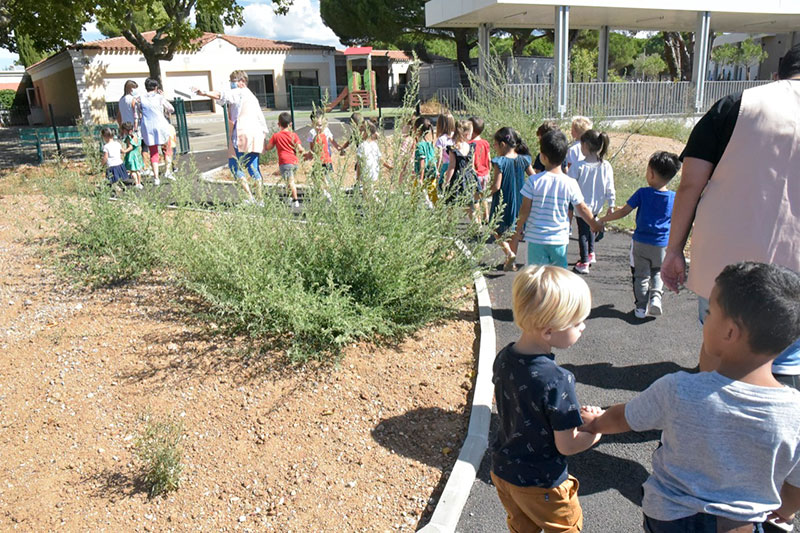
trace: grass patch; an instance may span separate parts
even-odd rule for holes
[[[150,414],[140,416],[142,427],[135,443],[134,451],[142,470],[142,480],[150,497],[155,497],[178,489],[181,481],[181,475],[183,471],[181,441],[183,429],[181,421],[173,417],[159,419]]]
[[[632,121],[623,125],[608,125],[607,130],[616,131],[650,136],[670,138],[686,143],[692,130],[691,126],[687,125],[687,117],[661,119],[663,118],[654,119],[650,118],[637,121]]]

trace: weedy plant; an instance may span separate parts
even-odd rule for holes
[[[181,443],[183,428],[181,421],[174,417],[160,419],[148,413],[140,416],[141,430],[135,443],[134,450],[142,469],[142,479],[150,497],[155,497],[178,489],[181,481],[181,476],[183,469]]]

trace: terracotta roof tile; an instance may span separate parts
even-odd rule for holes
[[[240,51],[248,52],[269,51],[314,50],[335,50],[331,47],[304,43],[282,41],[260,38],[209,33],[204,33],[202,37],[198,38],[195,42],[203,46],[217,38],[223,39],[233,45]],[[107,39],[74,44],[70,48],[79,49],[93,49],[113,51],[135,51],[135,46],[123,37],[116,37]],[[152,40],[155,30],[141,33],[148,40]]]
[[[387,57],[392,60],[399,61],[412,61],[413,57],[409,54],[404,51],[400,50],[384,50],[372,49],[370,56],[374,57]],[[344,50],[337,50],[335,54],[342,56],[346,55]]]

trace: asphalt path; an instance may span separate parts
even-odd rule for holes
[[[632,316],[633,300],[629,262],[630,237],[626,234],[606,233],[605,238],[596,245],[598,262],[586,278],[592,292],[592,311],[581,339],[569,349],[556,351],[556,361],[575,374],[577,394],[582,404],[606,406],[629,400],[661,376],[680,370],[688,370],[696,366],[701,340],[701,329],[697,319],[696,298],[687,291],[678,295],[664,294],[664,316],[639,320]],[[631,433],[605,437],[593,449],[569,458],[569,470],[580,481],[579,496],[584,513],[584,533],[641,532],[641,487],[651,469],[651,455],[658,445],[659,432]],[[487,452],[456,530],[463,533],[505,531],[505,513],[489,477],[489,456]],[[492,303],[498,350],[517,339],[519,331],[513,323],[511,304],[511,289],[514,273],[505,273],[495,268],[486,275]],[[577,242],[572,238],[569,248],[570,265],[577,261]],[[497,421],[495,414],[490,435],[491,443]],[[520,248],[520,258],[527,257],[524,243]]]

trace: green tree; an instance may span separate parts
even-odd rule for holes
[[[598,50],[589,50],[585,48],[574,47],[571,55],[570,68],[573,82],[586,82],[591,81],[597,77]]]
[[[712,48],[711,54],[711,58],[717,65],[725,66],[737,64],[739,52],[737,47],[729,43],[725,43],[716,47]]]
[[[206,13],[198,9],[195,14],[195,27],[201,31],[219,34],[224,34],[224,27],[222,19],[218,16],[214,16]]]
[[[415,43],[414,49],[424,58],[428,51],[425,45],[428,38],[444,39],[455,42],[456,56],[461,72],[461,78],[464,85],[469,84],[463,66],[468,63],[471,50],[477,42],[477,35],[475,29],[461,28],[447,30],[430,28],[425,25],[424,0],[349,0],[345,2],[338,0],[320,0],[320,12],[323,22],[347,45],[363,45],[367,43],[379,41],[390,43],[406,42],[410,40]]]
[[[645,41],[617,32],[611,32],[609,36],[609,44],[608,48],[609,64],[609,69],[622,73],[625,69],[633,64],[635,58],[644,51]]]
[[[767,59],[768,53],[763,49],[761,45],[754,42],[752,38],[747,38],[745,41],[741,42],[738,48],[737,63],[743,66],[745,70],[747,79],[750,80],[750,67],[757,65]]]
[[[90,21],[95,2],[88,0],[76,0],[68,2],[61,0],[2,0],[0,4],[0,45],[14,52],[18,51],[17,35],[24,35],[28,37],[33,48],[37,50],[55,50],[80,39],[83,25]]]
[[[644,78],[645,80],[654,78],[667,69],[667,64],[659,55],[655,54],[646,55],[643,51],[634,61],[633,65],[636,72]]]
[[[37,62],[45,58],[49,53],[38,50],[34,45],[32,40],[26,34],[16,34],[16,42],[17,52],[19,56],[17,63],[27,68]]]

